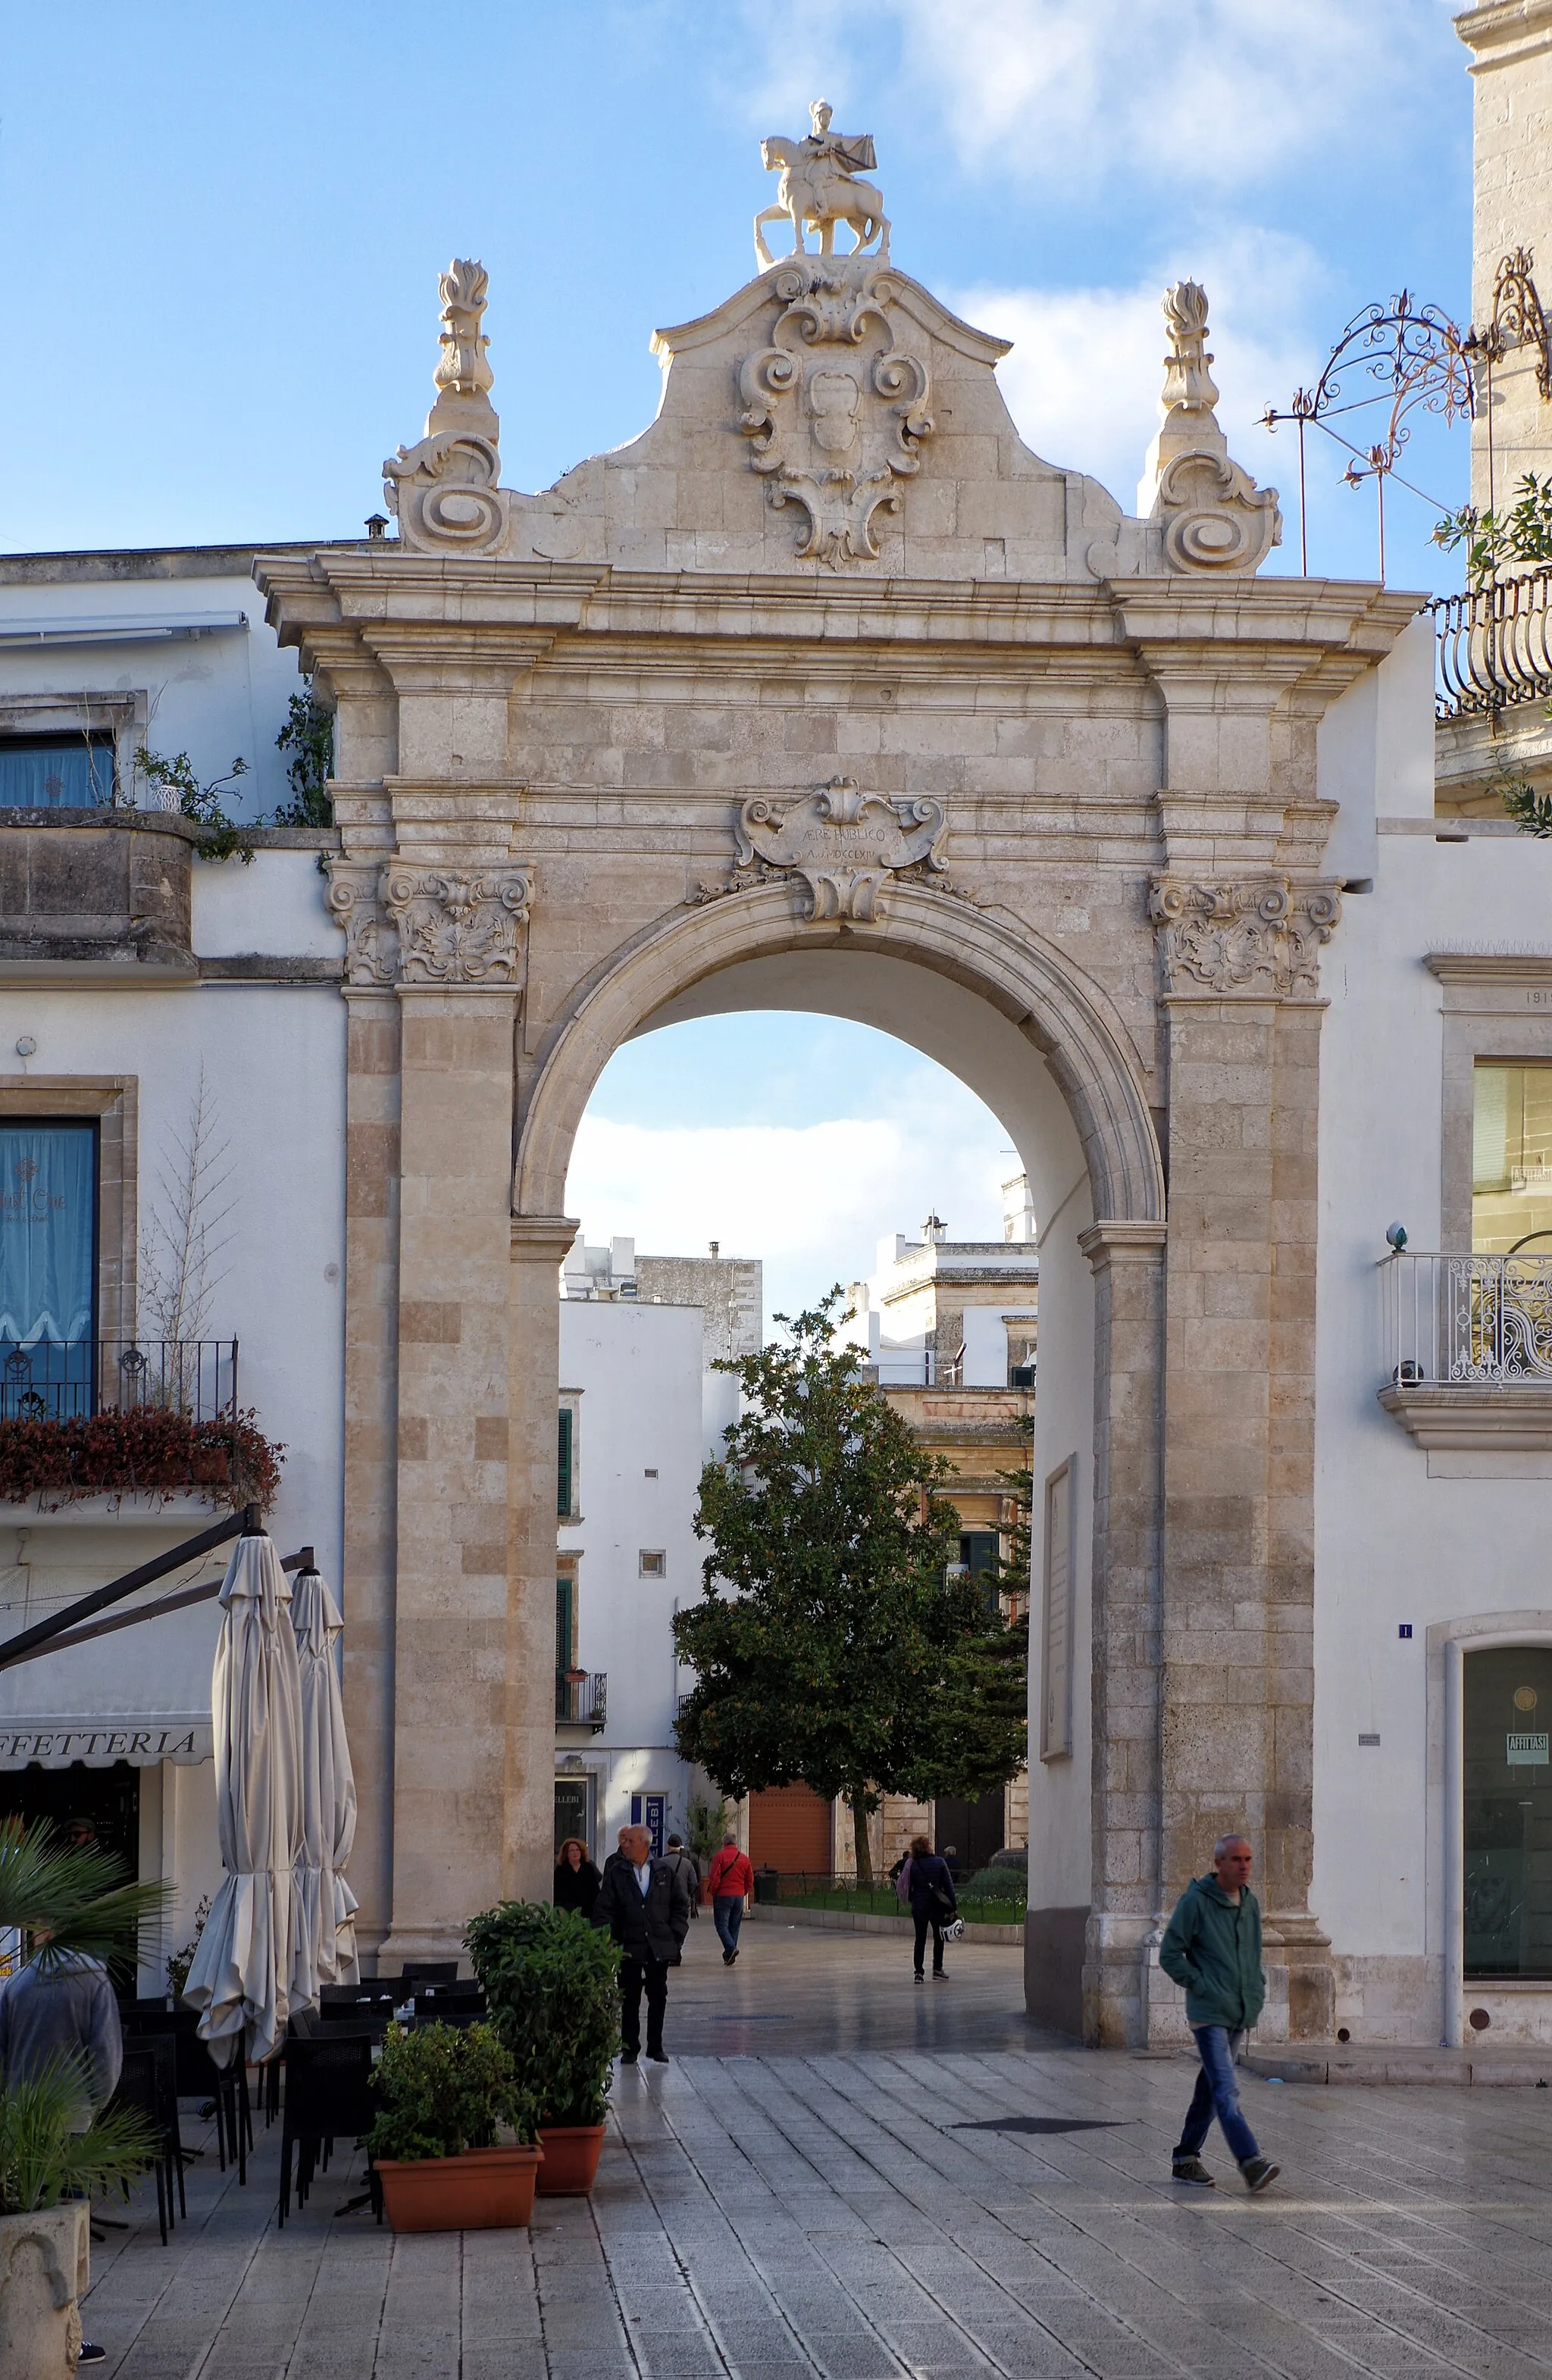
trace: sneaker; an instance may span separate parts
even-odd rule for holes
[[[922,1970],[915,1970],[915,1975],[914,1979],[916,1985],[921,1985],[925,1983],[925,1975]]]
[[[734,1953],[725,1949],[722,1953],[722,1963],[726,1966],[730,1966],[734,1962]]]
[[[739,1954],[738,1950],[735,1947],[731,1955],[730,1963],[734,1963],[737,1961]]]
[[[655,2051],[649,2048],[647,2055],[649,2061],[656,2063],[666,2064],[670,2061],[666,2053],[660,2048]]]
[[[1240,2168],[1247,2188],[1254,2194],[1258,2194],[1279,2177],[1280,2168],[1265,2156],[1258,2155],[1245,2161]]]
[[[628,2048],[623,2051],[620,2061],[622,2065],[633,2065],[637,2062],[638,2051]]]
[[[1171,2178],[1174,2181],[1209,2188],[1216,2186],[1215,2180],[1199,2156],[1175,2157],[1172,2163]]]
[[[106,2362],[106,2350],[100,2345],[83,2340],[78,2355],[78,2365],[96,2364]]]
[[[944,1980],[946,1971],[941,1967],[935,1967],[932,1972],[934,1980]]]

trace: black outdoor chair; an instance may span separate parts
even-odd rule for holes
[[[337,2038],[333,2028],[310,2040],[290,2039],[283,2050],[285,2082],[278,2222],[282,2228],[290,2210],[293,2145],[297,2150],[296,2192],[298,2211],[305,2204],[316,2168],[325,2169],[335,2139],[356,2140],[370,2130],[380,2111],[371,2089],[372,2043],[368,2034],[349,2032]]]
[[[449,1985],[458,1981],[458,1962],[455,1959],[449,1961],[411,1961],[404,1962],[398,1981],[404,1984]]]
[[[119,2081],[109,2105],[112,2111],[136,2115],[157,2134],[160,2144],[152,2168],[155,2178],[159,2228],[162,2245],[167,2245],[173,2197],[173,2153],[164,2123],[162,2089],[158,2074],[158,2056],[152,2040],[126,2047]]]
[[[163,2006],[139,2017],[127,2017],[123,2028],[126,2048],[150,2052],[153,2058],[157,2089],[157,2126],[169,2153],[169,2211],[171,2185],[176,2175],[179,2216],[187,2219],[185,2168],[188,2158],[200,2153],[187,2149],[181,2140],[176,2045],[170,2012]]]
[[[218,2065],[198,2032],[200,2011],[179,2004],[172,2009],[169,2018],[177,2051],[177,2088],[180,2097],[199,2097],[201,2116],[214,2115],[219,2165],[224,2173],[229,2161],[237,2167],[239,2184],[246,2185],[246,2156],[252,2144],[252,2114],[245,2061],[240,2055],[225,2067]]]
[[[452,1998],[440,1994],[430,1997],[417,1994],[411,2023],[413,2030],[438,2023],[460,2029],[485,2022],[489,2011],[483,1995],[477,1999]]]

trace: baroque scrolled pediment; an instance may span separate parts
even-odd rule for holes
[[[888,880],[910,870],[941,874],[948,818],[943,805],[934,798],[863,792],[854,778],[840,776],[781,809],[764,795],[744,801],[735,828],[738,870],[787,874],[802,887],[807,921],[875,923],[880,915],[880,895]]]

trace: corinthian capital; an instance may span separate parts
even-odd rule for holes
[[[1246,880],[1195,881],[1165,875],[1151,880],[1148,915],[1157,929],[1165,990],[1290,1001],[1319,996],[1318,951],[1331,937],[1340,915],[1340,886],[1329,880],[1295,881],[1279,875]]]
[[[527,925],[532,870],[522,868],[465,875],[440,869],[419,869],[394,864],[383,872],[383,903],[398,931],[400,980],[406,985],[459,985],[515,983],[520,979],[522,946]]]

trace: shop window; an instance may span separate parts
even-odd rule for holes
[[[95,808],[111,805],[115,796],[115,749],[112,736],[91,734],[65,734],[0,740],[0,806],[40,809]]]
[[[1507,1647],[1465,1654],[1463,1665],[1463,1803],[1464,1973],[1471,1979],[1517,1978],[1552,1979],[1552,1647]]]
[[[1473,1249],[1478,1253],[1552,1256],[1552,1062],[1505,1063],[1480,1061],[1473,1069]]]

